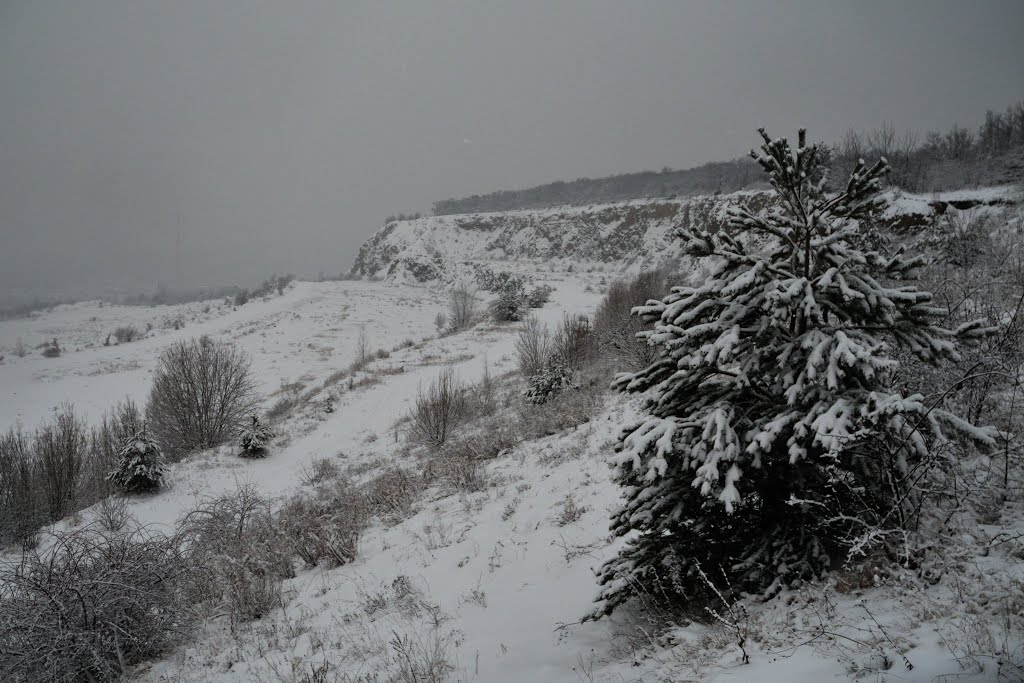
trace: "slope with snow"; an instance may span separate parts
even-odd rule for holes
[[[611,394],[594,417],[577,428],[524,442],[487,464],[487,488],[463,494],[431,489],[408,519],[376,522],[360,540],[358,558],[343,567],[304,570],[286,583],[284,605],[260,620],[235,627],[213,618],[180,649],[138,671],[135,678],[153,683],[393,681],[404,657],[436,655],[451,665],[437,681],[824,681],[829,680],[932,681],[948,675],[962,681],[1014,680],[1004,661],[1024,662],[1024,646],[1010,622],[991,618],[1008,585],[1024,586],[1024,567],[999,528],[980,528],[949,547],[926,590],[915,577],[863,577],[791,591],[768,605],[722,605],[707,624],[681,624],[659,637],[650,636],[642,612],[583,624],[596,592],[594,568],[617,551],[608,533],[609,510],[620,501],[606,464],[619,428],[635,405]],[[593,310],[601,294],[601,273],[553,273],[538,262],[571,257],[625,267],[633,254],[644,262],[672,249],[672,219],[655,217],[662,203],[647,203],[631,228],[623,225],[621,207],[573,209],[588,225],[563,240],[566,212],[521,212],[514,218],[480,217],[475,228],[453,216],[397,224],[366,247],[360,261],[368,276],[389,273],[391,282],[294,283],[285,293],[236,308],[217,302],[146,308],[75,304],[22,320],[1,322],[0,428],[19,421],[31,429],[64,400],[92,421],[126,394],[143,404],[156,358],[166,344],[204,333],[234,341],[251,354],[268,405],[288,390],[303,396],[298,414],[285,423],[265,460],[240,459],[230,443],[170,466],[166,491],[132,500],[131,511],[142,523],[169,527],[200,500],[251,482],[265,496],[284,497],[304,488],[303,477],[317,458],[331,458],[360,478],[389,465],[418,466],[397,444],[396,422],[406,415],[418,390],[450,363],[465,381],[478,380],[486,366],[495,378],[515,369],[515,326],[487,324],[437,339],[432,321],[445,304],[443,289],[402,283],[408,264],[432,252],[443,264],[514,257],[519,269],[531,269],[536,283],[555,286],[553,300],[537,314],[548,323]],[[373,347],[388,351],[358,375],[375,381],[337,393],[333,413],[323,408],[332,389],[328,378],[353,362],[362,331]],[[107,332],[126,322],[151,331],[139,342],[103,347]],[[23,358],[10,353],[19,338],[30,348],[56,336],[65,350],[60,358],[43,358],[35,348]],[[630,246],[614,252],[596,250],[605,237]],[[913,212],[933,205],[911,197]]]
[[[390,222],[373,235],[361,248],[351,271],[357,276],[400,282],[448,282],[471,274],[473,264],[492,262],[503,268],[554,266],[560,269],[603,266],[616,271],[635,271],[679,258],[680,246],[674,235],[679,228],[693,226],[716,230],[724,225],[728,209],[739,206],[755,213],[768,208],[772,194],[759,191],[743,191],[730,194],[679,199],[637,200],[615,204],[428,217]],[[881,219],[885,225],[899,229],[916,229],[926,226],[951,206],[956,210],[1010,205],[1019,200],[1019,187],[1006,186],[924,195],[890,192],[891,207]]]

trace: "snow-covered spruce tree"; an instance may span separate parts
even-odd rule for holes
[[[777,205],[761,218],[739,209],[731,211],[727,227],[714,233],[695,229],[681,232],[688,254],[713,260],[712,274],[700,285],[674,287],[664,299],[633,310],[655,328],[641,333],[660,353],[643,371],[617,376],[613,386],[622,392],[645,393],[643,420],[624,428],[613,464],[615,481],[624,488],[624,504],[612,515],[612,533],[627,538],[620,554],[601,567],[599,605],[593,616],[609,613],[629,598],[642,593],[679,606],[712,598],[712,585],[726,597],[749,591],[772,595],[782,587],[820,575],[850,554],[899,535],[915,502],[914,482],[932,447],[953,438],[989,445],[992,436],[917,395],[903,396],[892,385],[894,347],[900,345],[930,364],[957,358],[956,342],[984,335],[979,322],[951,331],[938,328],[930,294],[910,285],[923,261],[897,250],[882,254],[870,233],[871,217],[884,206],[878,183],[888,169],[884,159],[869,168],[861,160],[841,193],[824,194],[818,145],[807,146],[802,129],[795,152],[786,139],[771,140],[762,130],[761,154],[752,151],[777,193]]]
[[[259,458],[267,456],[267,447],[270,441],[274,436],[271,430],[262,424],[257,416],[253,415],[251,419],[251,423],[243,432],[240,441],[241,452],[238,454],[242,457]]]
[[[162,452],[156,441],[148,436],[145,423],[141,430],[126,439],[119,452],[117,465],[107,476],[107,480],[127,494],[153,492],[161,487],[165,471],[165,466]]]

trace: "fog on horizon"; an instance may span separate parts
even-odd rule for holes
[[[566,179],[669,167],[682,168],[738,156],[756,144],[755,127],[790,136],[803,124],[815,139],[835,140],[848,128],[946,129],[955,121],[974,130],[987,108],[1001,109],[1022,98],[1024,4],[1018,2],[601,2],[272,2],[268,0],[139,3],[135,0],[0,0],[0,291],[74,292],[253,283],[272,272],[337,273],[348,269],[360,244],[393,212],[428,211],[435,200]]]

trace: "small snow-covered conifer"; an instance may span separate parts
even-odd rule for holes
[[[615,479],[624,491],[624,503],[612,514],[612,533],[627,539],[619,554],[601,568],[597,617],[641,593],[681,603],[753,591],[771,595],[782,587],[823,574],[839,559],[900,534],[919,499],[913,485],[919,466],[941,444],[954,437],[981,444],[990,444],[992,435],[916,395],[904,396],[893,384],[894,350],[901,346],[928,364],[957,359],[956,343],[985,334],[978,322],[951,331],[940,328],[930,295],[912,285],[923,259],[883,248],[870,223],[885,205],[878,186],[888,167],[884,159],[868,168],[862,160],[839,193],[825,194],[818,145],[807,145],[802,130],[795,151],[785,139],[771,139],[762,131],[763,145],[753,156],[769,176],[778,201],[761,215],[734,208],[725,227],[715,232],[696,228],[681,231],[687,253],[712,263],[711,276],[692,286],[675,286],[665,298],[633,310],[655,328],[640,333],[659,353],[645,370],[616,377],[616,389],[645,395],[642,420],[624,427],[613,463]]]
[[[154,491],[161,487],[165,470],[165,466],[162,452],[156,441],[148,436],[144,423],[142,429],[126,439],[119,452],[119,459],[116,467],[107,475],[106,479],[126,493],[142,493]]]
[[[243,457],[258,458],[267,456],[267,447],[274,434],[266,427],[262,424],[257,416],[253,414],[251,423],[243,432],[240,442],[240,446],[242,450],[240,454]]]

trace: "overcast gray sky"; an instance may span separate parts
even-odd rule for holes
[[[433,200],[564,179],[671,166],[677,168],[738,156],[754,145],[757,124],[788,135],[804,124],[816,139],[833,139],[850,127],[946,128],[955,121],[975,127],[988,107],[1000,109],[1024,97],[1024,2],[823,2],[479,2],[372,2],[253,0],[0,0],[0,288],[136,286],[249,283],[271,272],[347,271],[358,246],[392,211],[428,211]],[[180,266],[175,263],[177,225],[183,234]]]

